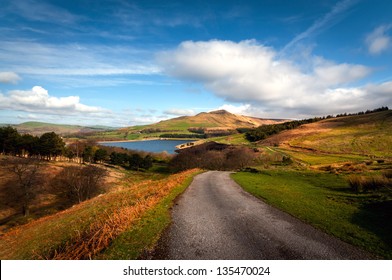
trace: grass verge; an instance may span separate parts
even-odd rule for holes
[[[344,176],[308,171],[271,170],[256,174],[241,172],[232,175],[233,179],[247,191],[270,204],[318,228],[343,240],[388,259],[392,259],[392,237],[390,233],[392,229],[392,195],[390,190],[357,194],[351,192]]]
[[[170,208],[172,207],[174,199],[180,194],[189,186],[193,179],[193,177],[189,177],[170,192],[168,196],[164,197],[161,201],[143,215],[137,223],[128,230],[119,235],[103,253],[96,256],[96,259],[115,260],[127,259],[128,260],[137,259],[144,255],[147,255],[154,247],[164,231],[171,221],[170,212]]]

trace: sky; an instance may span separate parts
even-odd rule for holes
[[[264,118],[300,119],[347,112],[351,113],[385,106],[392,107],[392,0],[289,0],[193,1],[71,0],[0,0],[0,102],[0,123],[15,124],[30,121],[86,125],[101,125],[121,127],[152,123],[179,116],[224,109],[233,113]]]

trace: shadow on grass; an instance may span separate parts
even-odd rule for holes
[[[385,243],[378,246],[382,251],[384,257],[388,259],[392,259],[392,200],[388,200],[386,201],[382,201],[369,203],[365,204],[361,207],[359,212],[352,217],[352,222],[369,231],[373,233]]]
[[[30,215],[25,217],[22,213],[22,210],[17,207],[15,207],[18,211],[6,217],[0,219],[0,227],[1,225],[0,235],[14,227],[19,226],[49,215],[54,214],[60,211],[70,208],[74,204],[68,203],[55,201],[47,205],[41,206],[32,206],[30,210]]]

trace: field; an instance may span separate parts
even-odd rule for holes
[[[320,229],[345,241],[360,247],[384,258],[392,259],[392,238],[390,234],[392,230],[392,192],[390,188],[372,192],[352,193],[346,180],[346,175],[339,175],[310,171],[282,170],[265,170],[258,174],[242,172],[231,175],[235,180],[247,191],[270,204],[279,208]]]
[[[319,153],[323,156],[334,155],[343,155],[341,156],[352,155],[373,158],[392,158],[392,110],[356,116],[350,116],[334,118],[302,126],[297,129],[280,133],[260,142],[259,145],[267,145],[278,146],[287,150],[292,150],[295,152],[314,153]]]

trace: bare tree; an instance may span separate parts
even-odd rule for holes
[[[83,201],[91,198],[98,194],[102,187],[103,183],[103,179],[106,174],[106,170],[92,165],[84,166],[81,165],[77,166],[68,166],[64,168],[62,172],[57,176],[57,181],[62,193],[66,195],[68,199],[72,202],[77,202],[79,203]]]
[[[39,172],[41,166],[41,162],[39,160],[31,158],[15,158],[11,159],[6,159],[9,171],[15,176],[15,181],[17,184],[17,186],[13,193],[14,195],[19,197],[22,204],[22,211],[24,216],[28,216],[30,213],[30,205],[32,201],[36,195],[38,190],[41,185],[41,180]]]

